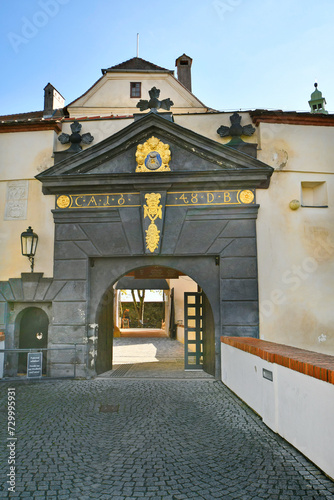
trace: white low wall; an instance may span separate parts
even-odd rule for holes
[[[259,357],[222,343],[221,347],[222,365],[222,382],[228,387],[249,406],[262,417],[264,423],[270,428],[284,438],[314,463],[330,477],[334,479],[334,385],[276,364],[267,362]],[[263,369],[267,370],[272,373],[273,382],[263,377]]]

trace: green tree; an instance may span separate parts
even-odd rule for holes
[[[141,290],[137,290],[138,300],[139,298],[138,303],[135,294],[135,290],[131,290],[131,292],[133,300],[134,307],[138,318],[138,321],[140,325],[140,327],[144,328],[144,307],[145,293],[145,289]]]

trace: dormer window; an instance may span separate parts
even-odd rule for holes
[[[133,98],[141,98],[141,82],[131,82],[130,85],[130,97]]]

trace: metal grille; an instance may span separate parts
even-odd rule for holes
[[[185,327],[185,369],[203,369],[203,332],[202,328],[203,322],[203,295],[199,292],[186,292],[184,296],[184,307],[185,319],[184,323]]]
[[[115,405],[105,404],[101,404],[99,410],[99,412],[106,413],[118,413],[119,409],[119,404]]]
[[[118,368],[114,370],[112,374],[109,376],[112,378],[122,377],[135,365],[133,364],[125,364],[118,367]]]

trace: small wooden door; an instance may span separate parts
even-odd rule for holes
[[[19,345],[19,349],[30,349],[47,348],[48,342],[48,329],[49,321],[46,313],[42,309],[35,307],[31,307],[24,312],[20,322]],[[18,373],[26,373],[27,369],[27,353],[20,353],[19,356],[18,369]],[[43,351],[43,356],[42,373],[46,375],[47,363],[47,351]]]
[[[203,294],[200,292],[186,292],[184,295],[184,321],[185,335],[184,339],[185,353],[185,369],[203,369]]]

